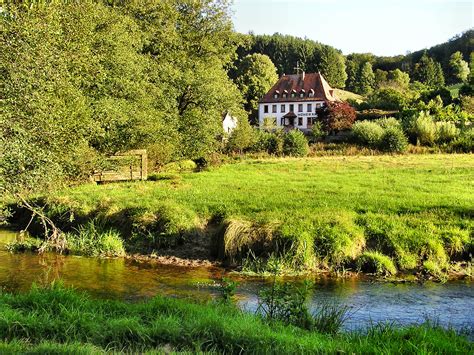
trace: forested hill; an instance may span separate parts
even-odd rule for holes
[[[425,50],[430,57],[441,63],[444,70],[447,71],[451,54],[458,51],[462,53],[464,60],[468,60],[471,54],[474,50],[474,30],[470,29],[461,34],[455,36],[448,41],[434,46],[427,49],[421,49],[415,52],[406,55],[402,55],[387,57],[377,57],[374,65],[374,69],[390,70],[399,69],[407,69],[420,60]]]
[[[298,62],[300,67],[308,72],[321,71],[332,86],[339,87],[344,87],[347,79],[347,71],[344,64],[345,59],[341,51],[331,46],[308,39],[304,39],[292,36],[276,33],[272,35],[244,35],[247,37],[246,46],[239,48],[239,58],[248,54],[259,53],[268,55],[276,67],[279,75],[295,72],[295,67]],[[399,69],[409,73],[413,70],[415,64],[419,62],[424,52],[441,64],[445,78],[449,78],[449,64],[450,56],[455,52],[461,52],[465,61],[469,61],[470,54],[474,49],[474,30],[470,29],[462,34],[456,36],[447,42],[425,49],[404,55],[384,57],[369,53],[361,54],[351,54],[346,57],[347,59],[364,57],[364,61],[368,61],[373,65],[373,70],[380,69],[386,71]]]

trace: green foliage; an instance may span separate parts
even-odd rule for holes
[[[318,68],[330,85],[335,88],[344,88],[347,77],[344,58],[340,52],[333,48],[325,45],[319,55],[319,61]]]
[[[364,120],[365,121],[359,121],[354,124],[352,128],[352,132],[357,142],[361,144],[369,147],[376,148],[379,146],[381,139],[384,133],[384,129],[378,124],[376,122]]]
[[[239,119],[237,125],[231,133],[227,143],[227,148],[232,151],[237,152],[237,151],[241,153],[255,144],[256,134],[254,130],[250,125],[247,119]]]
[[[132,148],[150,148],[150,160],[160,165],[181,157],[198,158],[209,155],[219,147],[217,137],[221,131],[221,113],[230,110],[238,115],[243,114],[241,93],[227,75],[227,67],[233,62],[239,38],[232,29],[228,3],[224,1],[204,1],[185,4],[176,2],[144,3],[123,2],[110,6],[103,2],[89,2],[85,5],[74,2],[49,2],[40,6],[27,7],[11,3],[4,10],[1,18],[6,55],[2,61],[2,71],[5,77],[3,95],[5,103],[0,125],[2,149],[1,175],[8,193],[27,192],[57,186],[63,181],[84,179],[96,168],[96,155],[107,155]]]
[[[408,145],[408,141],[403,132],[400,122],[391,116],[387,118],[382,118],[375,121],[367,121],[367,120],[356,122],[353,126],[352,132],[357,142],[363,145],[389,152],[401,152],[405,151]]]
[[[384,88],[374,91],[368,98],[368,103],[370,107],[375,108],[389,110],[401,110],[407,107],[409,99],[406,94],[395,89],[388,87],[390,88]]]
[[[434,145],[437,139],[437,129],[436,124],[431,116],[426,112],[420,112],[416,118],[411,122],[411,125],[408,130],[412,134],[416,137],[418,143],[422,145],[427,145],[429,146]]]
[[[308,141],[305,136],[301,131],[297,130],[291,130],[284,135],[283,144],[283,153],[290,156],[303,157],[307,155],[309,150]]]
[[[452,141],[458,137],[460,132],[460,131],[453,122],[447,122],[439,121],[441,122],[436,122],[436,130],[437,142],[440,143],[448,143]]]
[[[452,142],[451,146],[454,150],[454,151],[466,153],[473,153],[474,151],[474,129],[472,128],[468,128],[470,129],[466,129],[460,133],[459,137]]]
[[[276,68],[271,60],[267,55],[257,53],[253,54],[250,54],[241,59],[238,64],[236,82],[246,101],[246,111],[251,112],[258,108],[258,102],[276,82],[278,79]]]
[[[388,127],[384,132],[382,136],[380,141],[379,148],[383,151],[400,153],[405,151],[408,146],[408,141],[402,129],[394,127]]]
[[[429,57],[427,53],[425,52],[418,63],[415,64],[413,72],[413,78],[426,85],[430,87],[440,87],[444,85],[444,75],[440,63],[436,61]]]
[[[372,67],[371,63],[367,62],[361,67],[361,68],[358,86],[358,90],[355,92],[362,94],[362,95],[366,95],[372,92],[375,84],[375,76]]]
[[[312,329],[312,324],[311,314],[308,309],[306,302],[308,295],[310,284],[306,283],[301,286],[296,286],[291,283],[278,283],[275,276],[271,287],[264,289],[259,292],[259,299],[257,313],[259,315],[269,322],[281,322],[288,325],[294,325],[304,329]]]
[[[318,121],[314,123],[313,124],[311,128],[311,138],[313,142],[317,141],[325,137],[327,134],[324,130],[322,123],[319,121]]]
[[[464,60],[461,52],[457,51],[450,56],[449,64],[452,75],[453,82],[466,82],[468,78],[470,73],[469,64]]]
[[[276,33],[272,35],[249,35],[250,46],[242,46],[239,51],[239,56],[242,58],[248,54],[259,53],[267,55],[276,66],[279,75],[294,73],[296,63],[299,63],[300,67],[307,72],[321,72],[332,87],[339,88],[343,88],[347,77],[345,70],[345,59],[341,52],[332,47],[310,40]]]
[[[387,276],[394,275],[398,272],[391,258],[379,252],[375,251],[366,251],[360,256],[358,260],[358,264],[360,269],[366,272],[371,272],[379,275],[383,275]]]
[[[107,228],[98,221],[96,220],[92,220],[83,225],[79,226],[75,231],[66,234],[67,250],[73,253],[90,256],[123,256],[125,253],[123,242],[119,232],[115,230]]]
[[[232,301],[235,295],[235,292],[238,285],[238,282],[232,280],[232,279],[225,277],[223,277],[220,282],[220,286],[219,288],[220,292],[221,300],[224,304],[232,304]]]

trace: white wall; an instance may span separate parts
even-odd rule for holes
[[[222,123],[224,132],[230,134],[235,127],[237,126],[237,118],[233,117],[228,113],[227,113]]]
[[[290,112],[290,105],[294,105],[293,113],[298,117],[294,119],[296,129],[297,128],[304,129],[308,129],[307,122],[307,117],[317,117],[316,113],[316,105],[318,104],[322,106],[324,105],[324,101],[305,101],[301,102],[289,102],[267,103],[259,103],[259,121],[260,127],[263,123],[265,118],[271,118],[276,119],[277,127],[282,127],[281,123],[281,119],[286,113]],[[303,111],[299,113],[298,106],[299,104],[303,104]],[[268,113],[264,113],[264,107],[266,104],[268,107]],[[309,113],[306,106],[311,103],[311,110]],[[276,105],[276,113],[273,112],[273,105]],[[285,109],[282,113],[281,106],[285,104]],[[302,120],[302,125],[298,125],[300,117]]]

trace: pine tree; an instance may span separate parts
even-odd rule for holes
[[[457,51],[451,55],[449,63],[451,74],[451,80],[454,82],[466,82],[468,78],[470,73],[469,64],[464,60],[461,52]]]
[[[375,76],[370,62],[366,62],[361,68],[359,78],[358,89],[358,93],[363,94],[361,95],[366,95],[372,92],[374,87],[375,81]]]

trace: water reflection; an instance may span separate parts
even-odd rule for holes
[[[14,291],[24,291],[29,289],[32,283],[47,284],[56,279],[62,279],[65,284],[87,291],[97,297],[125,299],[136,299],[147,298],[159,294],[205,299],[215,297],[217,290],[211,285],[222,276],[224,271],[218,268],[199,267],[195,268],[170,266],[119,259],[101,259],[51,254],[40,256],[33,254],[11,254],[5,250],[5,243],[14,238],[14,233],[0,230],[0,287]],[[404,324],[420,322],[427,316],[438,318],[441,324],[470,329],[472,335],[474,327],[474,288],[472,282],[450,282],[446,284],[427,283],[422,285],[410,284],[373,283],[354,278],[338,280],[315,277],[315,287],[310,299],[313,306],[322,301],[334,301],[348,305],[355,312],[347,324],[347,329],[357,329],[362,328],[373,322],[393,322]],[[260,289],[268,284],[268,280],[241,278],[237,294],[240,306],[253,312],[257,305],[257,295]]]

